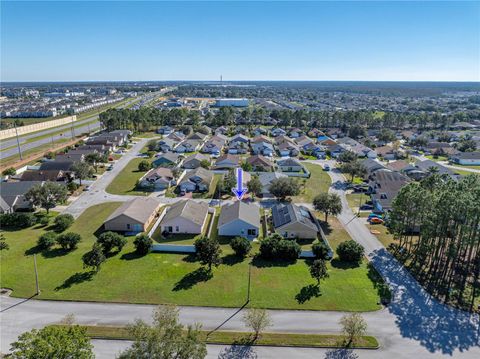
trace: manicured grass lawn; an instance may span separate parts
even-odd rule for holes
[[[390,244],[395,242],[394,237],[393,239],[393,234],[391,234],[386,226],[378,224],[376,225],[367,224],[367,228],[372,232],[383,245],[384,245],[387,249]],[[375,233],[378,232],[380,233]]]
[[[470,175],[475,174],[474,172],[462,170],[455,169],[451,169],[453,172],[457,174],[462,176],[466,176]]]
[[[92,274],[82,267],[82,255],[90,250],[95,238],[94,233],[100,231],[103,222],[120,203],[106,203],[88,208],[68,231],[79,233],[83,237],[77,249],[68,253],[55,249],[37,255],[41,293],[39,299],[102,301],[145,303],[170,303],[188,305],[239,307],[245,303],[250,259],[240,260],[234,257],[226,239],[220,237],[223,264],[213,270],[213,277],[209,277],[192,255],[152,253],[140,258],[134,253],[133,237],[128,237],[128,243],[121,252],[109,257],[98,274]],[[256,307],[325,310],[370,311],[379,309],[379,295],[365,262],[353,268],[334,259],[328,266],[330,277],[322,282],[318,292],[309,273],[309,262],[302,260],[291,263],[274,263],[253,259],[251,273],[251,305]],[[15,232],[4,232],[10,250],[1,252],[1,286],[13,289],[13,296],[28,297],[35,293],[32,253],[36,252],[36,242],[43,229],[35,227]],[[258,243],[254,243],[254,253],[258,251]]]
[[[301,194],[292,198],[293,202],[302,203],[311,203],[316,195],[322,192],[327,192],[331,184],[331,179],[327,172],[324,171],[320,165],[313,164],[309,163],[303,163],[308,170],[309,170],[311,174],[310,178],[306,179],[298,179],[301,181],[305,181],[304,187]]]
[[[363,193],[349,193],[351,194],[346,194],[346,198],[349,206],[352,210],[352,211],[356,213],[358,211],[359,207],[359,206],[364,204],[368,201],[370,200],[370,196],[367,195]]]
[[[464,168],[475,169],[480,170],[480,165],[463,165],[455,163],[451,163],[452,166],[461,167],[459,168]]]
[[[150,194],[152,192],[145,191],[141,191],[136,189],[136,183],[146,172],[138,171],[138,166],[141,161],[145,160],[152,161],[151,159],[145,158],[134,158],[124,168],[113,180],[107,187],[106,190],[108,193],[122,195],[132,195],[145,196]]]
[[[261,334],[259,338],[253,342],[253,334],[248,332],[220,331],[213,332],[207,337],[208,331],[201,331],[201,338],[208,344],[221,344],[232,345],[240,343],[272,346],[325,347],[329,348],[336,347],[344,347],[344,338],[342,335],[328,334],[309,334],[287,333],[272,333],[266,332]],[[96,326],[86,326],[88,336],[93,339],[132,340],[133,338],[126,327],[118,326]],[[371,336],[362,336],[358,341],[355,347],[370,348],[378,348],[379,344],[376,338]]]

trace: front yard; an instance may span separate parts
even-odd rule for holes
[[[145,196],[150,194],[150,192],[138,190],[136,186],[137,181],[147,172],[138,171],[138,166],[141,161],[145,160],[152,161],[152,159],[144,158],[134,158],[124,168],[113,180],[107,187],[106,190],[108,193],[122,195],[130,195]]]
[[[109,257],[97,274],[92,274],[82,267],[82,255],[90,250],[95,237],[101,230],[101,224],[121,203],[106,203],[88,208],[68,231],[81,234],[82,240],[76,250],[66,253],[56,249],[41,253],[36,248],[36,240],[46,230],[37,226],[14,232],[4,232],[10,250],[1,252],[1,286],[13,289],[13,295],[19,297],[30,297],[35,291],[32,254],[36,252],[41,292],[39,299],[145,303],[174,303],[180,305],[191,305],[237,307],[244,304],[246,297],[250,259],[240,260],[233,256],[227,239],[221,238],[223,264],[213,270],[213,278],[208,276],[192,255],[153,253],[140,257],[134,252],[133,237],[128,237],[128,243],[121,252]],[[379,309],[379,296],[376,281],[366,263],[353,268],[335,259],[328,264],[330,277],[321,283],[320,294],[314,295],[309,290],[315,282],[309,275],[309,261],[299,260],[294,263],[269,262],[254,258],[251,268],[251,306],[268,308],[359,311],[370,311]],[[342,235],[334,236],[332,231],[329,237],[333,246],[343,240]],[[254,252],[258,251],[259,244],[254,242]]]

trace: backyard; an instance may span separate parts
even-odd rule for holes
[[[244,303],[246,297],[250,259],[241,260],[234,256],[226,238],[219,238],[221,242],[223,264],[213,270],[213,277],[209,276],[192,255],[153,253],[140,257],[134,252],[133,237],[128,237],[128,243],[121,252],[110,256],[96,275],[82,268],[82,255],[89,251],[95,238],[94,233],[99,233],[103,222],[121,203],[105,203],[88,208],[68,231],[79,233],[83,237],[77,249],[71,252],[54,249],[44,252],[37,251],[36,240],[46,229],[38,226],[13,232],[4,232],[10,250],[1,252],[1,286],[13,289],[13,296],[28,297],[34,294],[35,286],[33,267],[33,253],[37,253],[37,260],[41,293],[38,298],[58,300],[109,301],[140,303],[173,303],[181,305],[194,305],[236,307]],[[328,265],[330,277],[321,283],[320,293],[311,292],[315,282],[310,276],[308,262],[300,259],[294,263],[269,262],[254,258],[251,268],[251,306],[273,308],[325,310],[370,311],[379,309],[378,278],[374,277],[365,262],[356,268],[334,259]],[[340,237],[334,238],[330,235],[332,246],[344,239]],[[259,245],[255,242],[253,252],[257,252]]]

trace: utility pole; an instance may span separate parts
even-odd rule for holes
[[[34,269],[35,273],[36,289],[36,295],[39,295],[40,293],[39,282],[38,278],[37,263],[36,258],[36,254],[33,255],[34,261]]]
[[[247,297],[247,303],[249,303],[250,299],[251,283],[251,266],[252,268],[251,261],[249,264],[248,279]]]
[[[20,158],[20,160],[23,160],[22,151],[21,153],[21,148],[19,140],[18,132],[16,124],[16,123],[15,119],[13,122],[15,130],[17,143],[18,150]]]
[[[73,128],[74,119],[72,115],[71,125],[71,129],[72,141],[74,138],[74,126]]]

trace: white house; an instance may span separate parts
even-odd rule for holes
[[[240,236],[249,239],[254,239],[259,235],[260,225],[260,216],[259,207],[254,204],[249,204],[239,201],[237,201],[231,204],[227,204],[223,206],[219,217],[218,226],[218,234],[222,236]]]
[[[208,204],[205,202],[196,202],[192,200],[188,200],[184,201],[181,201],[174,204],[168,209],[160,224],[162,233],[168,233],[179,234],[183,233],[194,234],[200,234],[202,233],[207,222],[208,214]]]

